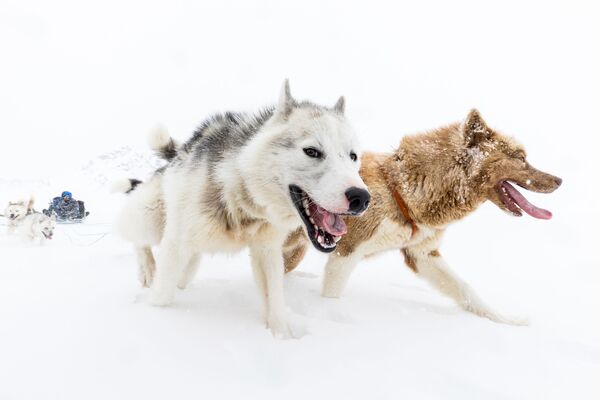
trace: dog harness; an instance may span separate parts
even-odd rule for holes
[[[418,228],[415,222],[411,217],[408,207],[406,203],[403,199],[400,194],[391,183],[389,176],[386,170],[381,165],[381,170],[383,174],[386,184],[402,214],[407,222],[410,224],[412,232],[411,233],[411,239],[417,234]]]

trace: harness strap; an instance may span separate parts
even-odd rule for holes
[[[389,176],[386,170],[381,165],[381,170],[383,174],[386,184],[402,214],[407,222],[410,224],[412,232],[411,235],[411,239],[417,234],[418,228],[415,222],[410,215],[409,209],[406,203],[403,199],[400,194],[393,186],[390,181]]]

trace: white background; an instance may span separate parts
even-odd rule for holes
[[[0,235],[0,399],[171,398],[176,394],[189,398],[325,398],[449,398],[466,399],[599,398],[600,348],[600,263],[598,259],[598,113],[600,102],[600,11],[595,1],[526,1],[316,2],[171,1],[31,2],[0,0],[0,202],[33,192],[41,209],[49,197],[66,189],[85,200],[92,213],[87,227],[60,227],[53,242],[41,249]],[[463,119],[470,108],[477,107],[490,125],[525,144],[531,164],[564,179],[561,189],[550,195],[526,194],[533,202],[554,212],[552,221],[510,218],[490,203],[449,229],[442,252],[458,274],[471,283],[482,297],[502,311],[530,317],[531,325],[525,328],[503,326],[463,313],[408,272],[395,252],[364,262],[353,277],[345,297],[335,302],[317,297],[324,258],[312,250],[299,271],[286,280],[291,319],[305,335],[299,340],[276,342],[264,328],[246,256],[207,259],[196,281],[170,309],[154,309],[139,303],[134,259],[128,245],[109,232],[108,223],[122,199],[106,195],[106,181],[128,172],[144,179],[153,162],[144,147],[148,129],[162,121],[177,138],[185,139],[206,116],[218,110],[252,110],[275,101],[282,81],[288,77],[295,97],[332,105],[340,94],[346,95],[348,115],[369,150],[393,150],[402,136]]]

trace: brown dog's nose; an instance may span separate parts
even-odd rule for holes
[[[555,182],[557,186],[557,187],[561,185],[562,183],[562,179],[558,177],[555,177]]]

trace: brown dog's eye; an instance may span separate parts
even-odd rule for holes
[[[351,151],[350,156],[351,160],[355,162],[357,161],[357,157],[356,153],[352,152]]]

